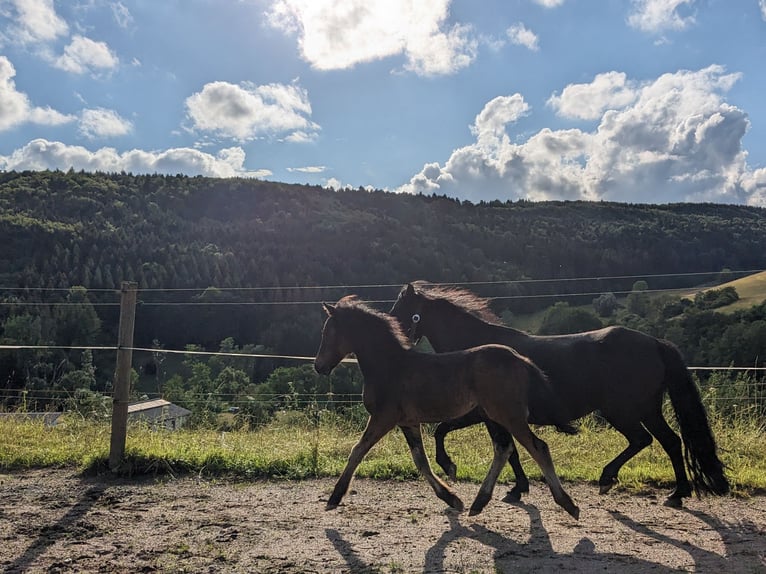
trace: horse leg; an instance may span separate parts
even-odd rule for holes
[[[650,445],[653,440],[651,434],[644,429],[640,422],[622,423],[616,424],[610,417],[606,417],[606,420],[627,439],[629,444],[626,448],[604,467],[599,480],[600,494],[606,494],[614,485],[617,481],[617,476],[619,471],[624,464],[645,448]]]
[[[523,445],[541,469],[555,501],[573,517],[579,519],[580,510],[564,489],[557,475],[547,444],[533,433],[525,421],[519,419],[512,422],[509,427],[513,435],[519,443]]]
[[[451,507],[459,511],[464,510],[464,505],[461,499],[442,481],[438,477],[434,475],[424,451],[420,426],[416,426],[400,427],[404,435],[410,449],[414,462],[420,473],[424,476],[431,486],[438,497],[444,501]]]
[[[436,461],[451,481],[455,481],[457,469],[456,466],[446,451],[444,443],[447,434],[452,431],[461,429],[486,420],[483,413],[480,409],[475,409],[464,415],[456,419],[439,423],[434,432],[436,451]]]
[[[347,491],[350,482],[357,467],[370,449],[391,430],[394,428],[395,424],[390,424],[383,419],[377,418],[370,416],[366,427],[360,439],[352,449],[345,467],[335,486],[326,506],[326,510],[332,510],[336,508]]]
[[[682,507],[682,498],[691,496],[692,488],[687,476],[684,464],[682,448],[682,441],[669,425],[659,408],[643,419],[644,426],[659,442],[671,460],[676,479],[676,488],[666,500],[665,505],[676,508]]]
[[[520,462],[518,450],[513,443],[513,439],[510,433],[500,425],[491,421],[486,421],[485,425],[494,443],[499,443],[503,444],[510,442],[512,447],[508,461],[514,472],[516,483],[503,499],[504,502],[517,502],[521,500],[521,494],[529,492],[529,481]]]
[[[511,452],[515,448],[510,434],[498,424],[487,420],[486,425],[491,435],[493,444],[494,456],[492,463],[476,497],[470,508],[469,515],[473,516],[481,512],[491,498],[497,479]]]

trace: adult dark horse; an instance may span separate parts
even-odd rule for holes
[[[699,393],[679,352],[672,344],[637,331],[621,327],[610,327],[572,335],[536,336],[503,326],[489,308],[487,301],[466,290],[442,288],[420,281],[404,286],[390,313],[408,330],[412,341],[426,336],[436,352],[446,352],[491,343],[508,345],[529,358],[545,372],[567,411],[566,419],[574,420],[596,410],[628,440],[628,447],[605,466],[599,480],[600,492],[605,493],[612,487],[622,466],[656,438],[671,459],[677,485],[665,504],[680,507],[684,497],[705,492],[722,495],[730,490]],[[444,449],[444,437],[450,431],[483,421],[482,413],[474,411],[465,416],[439,425],[436,430],[437,461],[451,478],[455,476],[455,466]],[[528,490],[528,480],[519,462],[517,452],[513,451],[509,460],[518,481],[508,498],[515,499]],[[662,413],[663,394],[667,389],[680,427],[683,443],[665,420]],[[545,404],[530,402],[530,422],[547,418]],[[691,484],[687,476],[684,460],[691,476]]]
[[[463,504],[459,497],[432,472],[422,444],[420,423],[453,419],[478,408],[483,409],[491,426],[501,427],[514,436],[529,452],[541,468],[556,502],[577,519],[580,511],[562,487],[556,473],[546,444],[532,433],[527,423],[527,392],[531,378],[537,386],[546,384],[545,377],[535,365],[508,347],[491,345],[443,354],[423,354],[414,350],[395,319],[366,306],[353,296],[342,298],[335,306],[324,305],[328,317],[324,325],[321,343],[315,359],[315,370],[321,374],[329,374],[342,359],[351,353],[355,354],[364,378],[363,401],[370,416],[362,437],[353,448],[347,463],[327,503],[327,509],[336,509],[347,490],[355,469],[372,446],[396,426],[402,429],[417,468],[430,484],[439,498],[455,509],[462,510]],[[511,439],[501,442],[495,439],[498,433],[493,433],[494,460],[470,510],[471,515],[479,513],[491,498],[495,482],[514,446]]]

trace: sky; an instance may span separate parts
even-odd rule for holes
[[[0,170],[63,170],[245,177],[292,183],[444,195],[465,200],[599,200],[637,203],[716,202],[766,206],[766,0],[0,0]]]

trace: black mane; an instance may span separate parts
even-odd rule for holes
[[[490,309],[490,299],[480,297],[468,290],[455,287],[448,287],[431,284],[425,281],[415,281],[412,284],[418,294],[431,301],[445,301],[485,321],[495,324],[502,324],[502,320]]]
[[[397,320],[393,317],[370,307],[355,295],[348,295],[339,300],[335,306],[336,312],[341,320],[363,321],[373,323],[388,331],[391,335],[403,348],[408,349],[412,348],[412,344]]]

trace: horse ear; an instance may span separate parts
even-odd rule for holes
[[[332,316],[336,309],[334,306],[327,303],[323,303],[323,307],[328,316]]]
[[[413,296],[415,295],[415,291],[414,287],[412,283],[408,283],[406,287],[405,294],[407,296]]]

